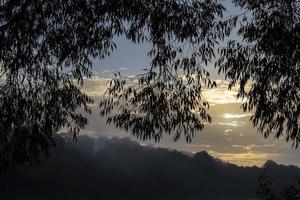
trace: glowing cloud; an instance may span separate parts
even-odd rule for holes
[[[219,122],[218,124],[222,126],[228,126],[237,127],[241,127],[246,123],[244,122],[233,121],[231,122]]]
[[[274,144],[270,144],[260,145],[253,144],[251,145],[232,145],[232,147],[241,149],[246,150],[250,151],[248,150],[250,150],[262,148],[271,148],[276,146]]]
[[[234,131],[231,129],[227,129],[224,131],[224,135],[225,135],[229,136],[230,134],[230,132]]]
[[[245,102],[245,100],[237,98],[238,88],[238,84],[235,86],[230,89],[232,90],[228,90],[229,82],[225,80],[216,80],[217,86],[217,88],[210,89],[206,89],[203,91],[203,95],[208,102],[213,106],[214,105],[222,104],[241,103]],[[248,92],[251,86],[251,84],[250,83],[245,86],[245,90]]]
[[[224,104],[236,103],[240,103],[244,102],[240,99],[237,99],[236,94],[237,96],[237,92],[233,91],[230,91],[225,88],[216,88],[214,89],[207,89],[203,91],[203,95],[206,100],[213,106],[213,105]]]
[[[270,159],[270,157],[274,158],[275,157],[279,157],[279,155],[278,154],[270,153],[260,153],[256,152],[254,153],[250,151],[245,153],[221,153],[213,151],[209,151],[209,154],[222,160],[242,166],[254,166],[254,165],[258,166],[262,166],[265,162],[266,160]]]
[[[226,119],[236,119],[243,118],[251,116],[251,114],[237,114],[225,113],[222,117]]]

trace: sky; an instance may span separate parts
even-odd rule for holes
[[[218,88],[204,90],[203,94],[210,104],[209,112],[213,119],[212,124],[206,124],[204,129],[196,134],[191,143],[186,143],[185,139],[181,138],[178,142],[173,142],[172,137],[165,134],[159,144],[152,141],[137,141],[142,144],[157,147],[162,147],[192,153],[196,153],[204,150],[213,156],[232,163],[242,166],[262,166],[268,160],[273,160],[280,164],[293,165],[300,165],[300,160],[299,151],[292,148],[291,143],[286,143],[283,138],[277,140],[271,136],[267,139],[254,128],[249,120],[251,113],[244,113],[241,108],[242,100],[236,98],[237,89],[235,88],[228,92],[228,81],[224,80],[217,80]],[[80,135],[87,135],[93,137],[104,136],[109,138],[114,137],[127,137],[136,140],[130,133],[117,129],[112,125],[106,125],[106,118],[99,118],[98,102],[103,96],[108,78],[99,77],[95,77],[90,80],[86,80],[84,90],[87,94],[95,99],[95,104],[92,105],[93,113],[87,116],[89,120],[88,126],[83,131],[82,129]],[[125,72],[130,70],[122,70]]]
[[[209,112],[213,118],[213,122],[206,125],[204,130],[196,134],[191,144],[187,144],[183,138],[174,144],[171,137],[165,135],[160,143],[155,143],[152,141],[138,141],[145,145],[149,145],[163,147],[193,153],[205,150],[213,156],[229,162],[244,166],[250,166],[254,165],[261,166],[268,160],[271,159],[279,163],[285,164],[300,165],[300,158],[299,151],[292,148],[291,143],[285,143],[284,138],[276,139],[271,136],[266,139],[254,128],[249,120],[251,113],[245,113],[240,109],[242,101],[236,98],[237,88],[233,88],[230,92],[228,89],[228,81],[224,79],[224,75],[219,75],[213,65],[209,64],[207,68],[217,83],[219,87],[204,91],[204,96],[210,104]],[[137,45],[130,42],[124,38],[118,37],[114,40],[118,46],[111,56],[103,60],[94,60],[94,78],[85,81],[84,91],[95,99],[95,103],[93,106],[93,114],[88,116],[89,124],[85,129],[81,131],[81,135],[88,135],[93,137],[102,136],[111,137],[115,136],[120,137],[129,137],[135,140],[130,134],[122,131],[112,126],[106,125],[106,119],[99,117],[98,103],[102,96],[105,90],[107,80],[112,77],[113,73],[117,71],[124,75],[136,75],[149,66],[150,60],[147,54],[151,47],[150,43],[144,43]],[[226,15],[230,16],[242,11],[234,9],[228,3]],[[237,35],[231,38],[238,39]]]

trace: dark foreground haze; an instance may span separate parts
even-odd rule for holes
[[[267,168],[274,181],[274,187],[281,187],[294,181],[296,176],[300,176],[300,168],[280,165],[268,160],[262,168],[255,167],[241,167],[221,161],[212,157],[205,152],[200,152],[194,155],[187,155],[183,153],[160,148],[145,147],[128,139],[106,138],[93,139],[86,136],[80,136],[77,143],[66,142],[61,138],[57,138],[57,146],[49,159],[30,169],[19,170],[17,174],[0,177],[0,198],[7,200],[14,199],[27,200],[70,199],[74,200],[105,199],[218,199],[257,199],[258,178],[262,175],[263,170]]]

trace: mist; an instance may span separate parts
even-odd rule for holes
[[[287,166],[279,165],[272,161],[267,161],[263,167],[240,167],[214,158],[204,151],[192,154],[161,148],[156,148],[149,146],[143,146],[138,143],[127,138],[120,139],[116,138],[109,139],[104,137],[94,138],[83,136],[78,137],[78,142],[74,143],[70,140],[57,136],[56,141],[57,146],[52,152],[50,158],[42,161],[41,163],[30,168],[23,168],[0,178],[0,196],[6,199],[118,199],[217,199],[257,199],[258,179],[266,168],[274,178],[276,188],[295,181],[295,177],[300,175],[300,169],[294,166]]]

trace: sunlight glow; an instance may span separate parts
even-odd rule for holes
[[[236,119],[243,118],[251,116],[250,112],[249,114],[239,114],[225,113],[223,116],[223,118],[228,119]]]
[[[271,158],[273,159],[279,156],[279,155],[272,153],[263,153],[253,152],[249,151],[245,153],[221,153],[213,151],[209,151],[209,154],[224,161],[236,164],[240,166],[254,166],[254,165],[258,166],[262,166],[265,162]]]
[[[241,127],[246,123],[244,122],[233,121],[231,122],[219,122],[218,124],[222,126],[228,126],[237,127]]]
[[[234,131],[231,129],[227,129],[224,131],[224,135],[225,135],[229,136],[230,134],[230,132]]]

